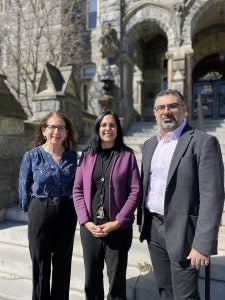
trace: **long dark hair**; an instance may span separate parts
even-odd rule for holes
[[[67,135],[65,139],[62,144],[63,144],[64,147],[73,150],[75,150],[76,146],[76,133],[69,119],[63,114],[59,112],[50,112],[42,119],[36,129],[36,134],[33,141],[32,142],[32,147],[34,148],[41,145],[45,143],[46,141],[45,137],[44,137],[42,132],[43,128],[46,128],[48,120],[53,116],[55,115],[62,119],[65,123],[67,132]]]
[[[100,152],[102,148],[101,147],[101,139],[99,133],[99,131],[100,125],[103,119],[106,115],[111,115],[114,119],[117,126],[117,134],[116,138],[114,142],[114,147],[116,151],[120,152],[126,149],[128,147],[124,144],[123,139],[123,132],[120,121],[119,117],[113,112],[111,111],[104,111],[96,120],[95,122],[94,131],[90,140],[87,145],[85,149],[85,151],[89,151],[88,150],[92,152],[92,154],[95,154]]]

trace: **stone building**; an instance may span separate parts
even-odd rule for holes
[[[35,124],[43,114],[51,110],[58,110],[68,114],[81,135],[89,135],[96,117],[102,109],[109,108],[114,110],[119,114],[125,129],[134,121],[148,121],[153,118],[152,109],[154,97],[159,90],[168,87],[179,89],[184,94],[189,107],[189,121],[197,117],[197,100],[201,100],[204,117],[211,119],[225,118],[225,0],[219,0],[68,0],[51,0],[34,1],[39,6],[33,10],[28,5],[32,1],[24,0],[0,0],[0,68],[17,87],[13,92],[16,97],[23,90],[22,85],[26,74],[31,79],[26,88],[33,85],[33,91],[30,95],[30,112],[27,108],[27,103],[20,100],[23,110],[3,83],[5,77],[0,75],[0,164],[1,168],[0,181],[0,195],[2,200],[0,209],[11,206],[16,196],[16,180],[20,159],[28,147]],[[29,15],[26,24],[20,23],[21,11]],[[3,25],[10,29],[12,35],[1,36]],[[11,9],[12,4],[20,4],[20,11]],[[26,37],[32,37],[30,45]],[[9,47],[12,36],[13,44]],[[35,69],[36,76],[31,76]],[[33,60],[25,61],[32,56]],[[42,31],[38,30],[41,23]],[[35,12],[36,19],[32,17]],[[23,122],[28,117],[29,121]]]
[[[152,109],[154,96],[161,89],[167,87],[176,88],[183,92],[189,105],[189,120],[195,118],[197,114],[197,100],[201,94],[204,116],[213,119],[225,117],[225,0],[219,0],[119,0],[70,0],[70,6],[62,6],[62,10],[57,9],[58,18],[54,18],[52,33],[67,28],[67,33],[61,35],[60,42],[57,46],[57,63],[62,67],[69,65],[73,65],[83,107],[83,111],[97,116],[104,107],[110,107],[117,111],[124,120],[125,127],[135,120],[148,121],[152,119]],[[52,63],[50,55],[43,55],[42,62],[47,58]],[[0,10],[1,3],[8,0],[0,0]]]
[[[97,114],[101,108],[99,101],[103,92],[102,88],[105,81],[112,83],[109,92],[114,98],[114,105],[121,116],[125,118],[125,123],[130,123],[133,119],[146,121],[151,120],[154,95],[161,89],[167,87],[175,88],[183,92],[189,105],[189,120],[196,117],[197,98],[201,95],[204,116],[212,119],[225,117],[225,0],[186,0],[182,1],[158,0],[151,1],[147,0],[110,0],[106,1],[100,0],[90,0],[88,1],[79,1],[79,11],[83,16],[84,20],[77,17],[75,23],[74,31],[71,36],[80,38],[80,45],[74,49],[73,56],[66,58],[64,63],[75,63],[80,71],[76,74],[81,83],[80,87],[84,109]],[[79,57],[78,62],[73,59]]]

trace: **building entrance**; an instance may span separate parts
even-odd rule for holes
[[[201,100],[203,109],[203,116],[206,118],[217,119],[221,118],[225,118],[225,53],[221,52],[210,55],[200,61],[195,68],[193,72],[193,85],[192,98],[193,116],[196,117],[197,115],[197,101],[201,96]]]
[[[193,88],[193,105],[192,103],[193,111],[193,116],[197,118],[197,109],[198,107],[197,100],[201,97],[203,112],[203,116],[206,118],[218,119],[219,118],[225,118],[225,80],[214,80],[210,81],[209,80],[205,81],[201,81],[194,83]]]

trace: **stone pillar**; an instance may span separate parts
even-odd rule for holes
[[[173,73],[171,85],[172,88],[175,89],[179,90],[182,94],[184,94],[184,90],[185,72],[185,50],[179,47],[172,51],[168,51],[172,53],[173,53],[173,60],[172,67]]]
[[[166,53],[166,57],[168,61],[167,66],[167,70],[168,84],[168,88],[171,88],[172,84],[173,72],[173,54],[168,52]]]
[[[133,72],[133,64],[129,57],[125,54],[122,58],[122,88],[122,100],[121,98],[122,104],[122,115],[124,118],[124,125],[126,130],[126,126],[128,126],[132,118],[133,112],[133,101],[132,97],[133,91],[133,78],[132,80]]]
[[[191,124],[192,118],[192,82],[192,59],[193,51],[190,51],[186,53],[186,81],[185,94],[185,98],[188,105],[188,119]]]
[[[137,86],[137,110],[140,116],[142,116],[142,94],[143,82],[144,81],[140,80],[136,82]]]

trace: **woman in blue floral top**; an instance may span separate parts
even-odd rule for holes
[[[56,112],[52,112],[43,118],[38,127],[36,136],[33,143],[35,147],[26,153],[23,158],[20,169],[19,180],[19,197],[22,209],[28,212],[28,234],[30,253],[32,261],[33,277],[33,289],[32,300],[69,300],[69,291],[71,267],[71,263],[74,237],[77,220],[71,196],[77,162],[77,156],[75,150],[75,135],[70,122],[63,114]],[[51,278],[51,288],[50,285],[50,276]]]

